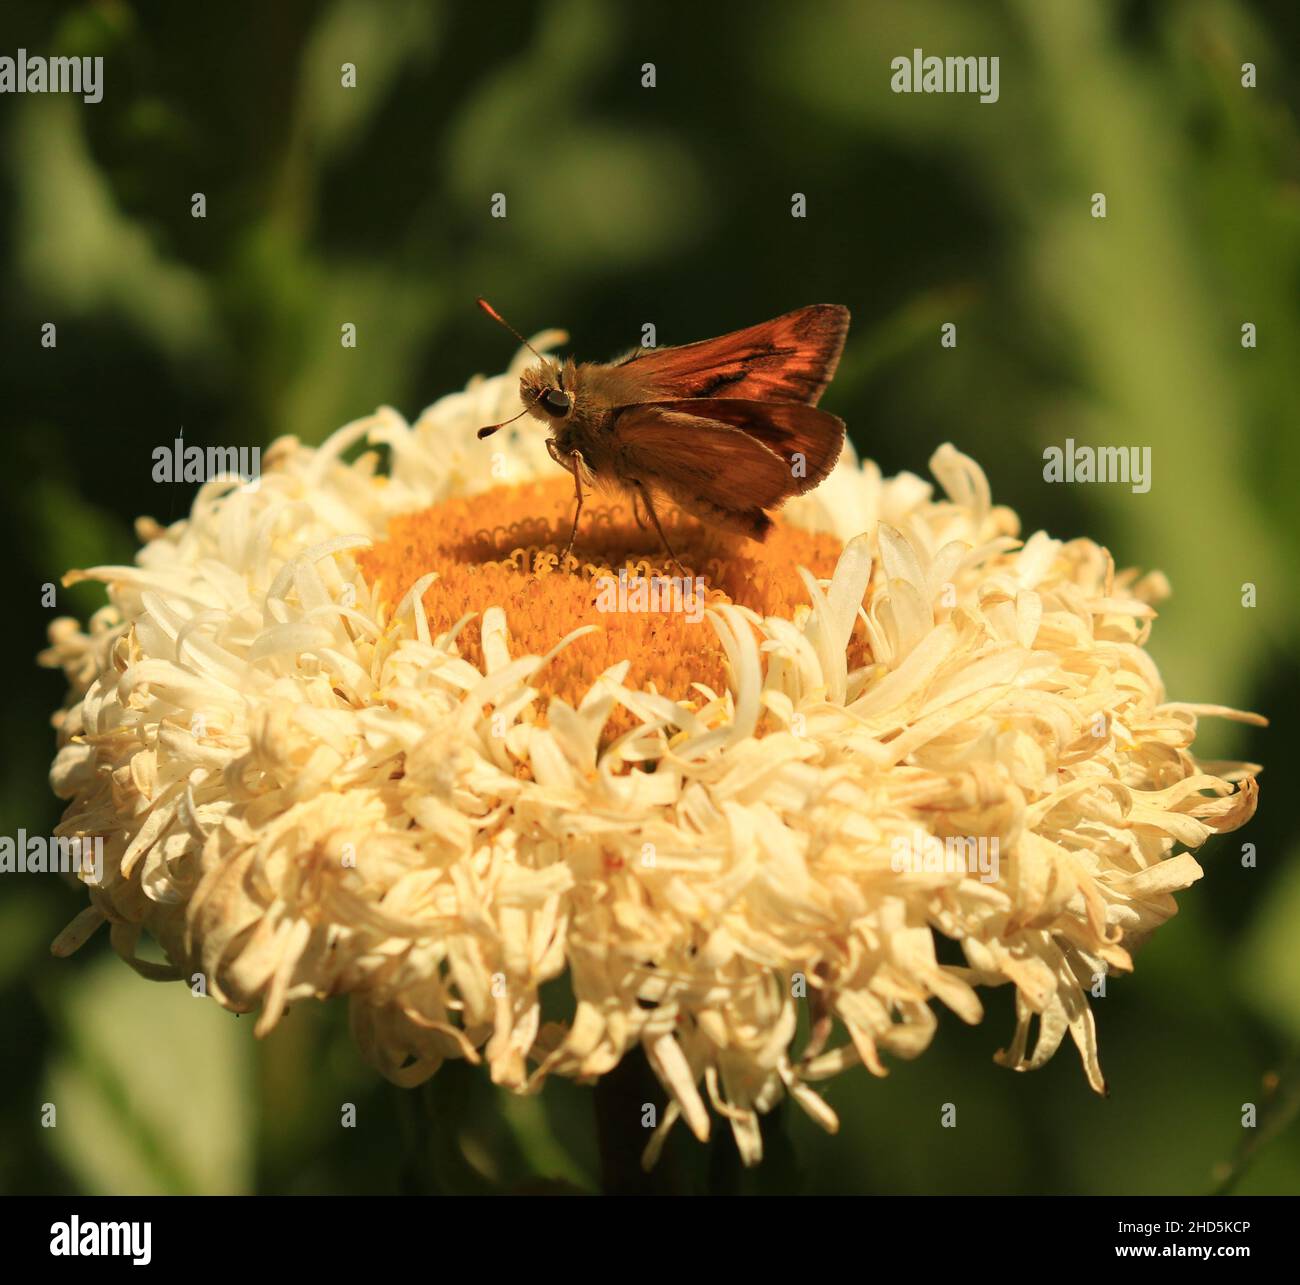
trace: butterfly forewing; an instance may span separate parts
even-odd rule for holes
[[[609,395],[616,405],[711,397],[758,401],[796,402],[815,405],[836,370],[849,325],[849,311],[841,305],[810,305],[764,323],[709,340],[663,349],[639,349],[619,363],[606,368]]]

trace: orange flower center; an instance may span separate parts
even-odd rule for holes
[[[393,519],[386,538],[360,554],[361,569],[392,609],[421,575],[439,573],[422,597],[432,635],[447,631],[470,612],[476,616],[457,636],[462,656],[482,668],[481,614],[494,604],[505,610],[512,656],[546,654],[564,635],[586,624],[599,627],[563,649],[530,681],[546,698],[555,694],[575,706],[601,672],[624,659],[632,661],[625,684],[685,701],[699,682],[720,693],[725,687],[725,653],[702,608],[730,602],[788,619],[809,597],[796,569],[801,566],[822,580],[831,576],[843,546],[832,535],[803,531],[779,520],[762,543],[711,528],[664,504],[655,507],[682,569],[672,565],[649,518],[640,526],[629,500],[588,495],[572,552],[559,564],[571,530],[574,501],[572,484],[564,478],[519,485],[504,485]]]

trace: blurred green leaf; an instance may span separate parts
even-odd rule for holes
[[[1257,914],[1241,947],[1235,965],[1236,985],[1244,1003],[1272,1024],[1291,1041],[1300,1043],[1300,953],[1297,949],[1297,932],[1300,927],[1300,844],[1277,856],[1278,876],[1273,882],[1269,896],[1261,902]],[[1260,864],[1275,859],[1273,854],[1256,854]],[[1260,871],[1251,876],[1259,879],[1264,872]]]
[[[250,1031],[210,1000],[195,998],[183,984],[148,984],[116,958],[106,956],[79,974],[77,986],[60,989],[58,1020],[65,1040],[48,1073],[44,1097],[58,1109],[57,1127],[46,1131],[49,1144],[90,1193],[102,1194],[241,1194],[251,1188]]]
[[[50,97],[36,104],[21,103],[13,129],[19,202],[18,269],[32,294],[47,307],[83,314],[102,310],[136,328],[153,345],[174,359],[208,354],[220,341],[208,286],[203,277],[185,265],[165,259],[144,228],[121,214],[105,176],[93,163],[77,116],[78,104],[66,97]],[[179,207],[188,212],[191,191],[177,188],[174,195]]]

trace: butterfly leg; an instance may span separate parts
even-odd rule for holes
[[[644,483],[635,479],[630,482],[636,489],[651,519],[665,549],[680,574],[685,577],[685,571],[667,539],[651,499],[650,494]]]
[[[639,497],[639,492],[635,491],[631,492],[633,515],[638,528],[642,530],[646,530],[646,524],[641,512]]]
[[[565,467],[570,469],[573,475],[575,486],[576,504],[573,525],[569,541],[560,557],[560,562],[564,561],[572,550],[577,535],[580,515],[584,500],[581,479],[581,470],[585,464],[581,452],[575,451],[568,455]],[[557,452],[552,450],[553,459],[557,456]]]

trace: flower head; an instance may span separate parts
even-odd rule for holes
[[[51,781],[69,803],[61,832],[104,836],[105,876],[55,947],[66,954],[107,921],[116,950],[149,977],[205,975],[210,994],[270,1032],[291,1001],[347,993],[360,1049],[392,1081],[416,1084],[451,1056],[485,1063],[496,1083],[526,1093],[552,1075],[598,1078],[639,1043],[672,1099],[647,1159],[679,1117],[705,1138],[712,1108],[728,1120],[747,1163],[761,1156],[757,1117],[787,1094],[831,1130],[836,1116],[812,1086],[861,1062],[875,1075],[925,1049],[937,1025],[933,999],[975,1024],[983,986],[1013,984],[1019,1024],[998,1061],[1020,1070],[1041,1066],[1069,1033],[1094,1089],[1104,1088],[1088,994],[1101,974],[1131,967],[1131,947],[1176,910],[1172,894],[1202,875],[1189,850],[1250,818],[1257,798],[1252,765],[1201,767],[1191,753],[1199,716],[1231,710],[1168,701],[1145,646],[1164,581],[1120,572],[1098,544],[1019,534],[974,462],[947,445],[930,462],[943,494],[910,473],[888,480],[849,453],[819,489],[791,504],[766,544],[737,544],[673,515],[674,547],[703,592],[704,619],[673,611],[600,610],[602,586],[669,576],[656,540],[621,501],[594,506],[563,566],[572,493],[532,427],[480,445],[473,430],[515,410],[519,366],[438,402],[411,428],[391,409],[343,428],[316,450],[284,438],[271,448],[257,486],[233,478],[204,485],[189,517],[165,529],[145,520],[136,565],[72,573],[108,585],[109,602],[85,631],[59,620],[44,659],[63,666],[71,686]],[[557,1020],[543,1020],[539,988],[565,975],[573,1002]],[[168,966],[139,958],[143,932],[160,942]],[[936,938],[959,942],[965,964],[940,963]],[[794,1049],[800,1007],[808,1006],[810,1038]]]

